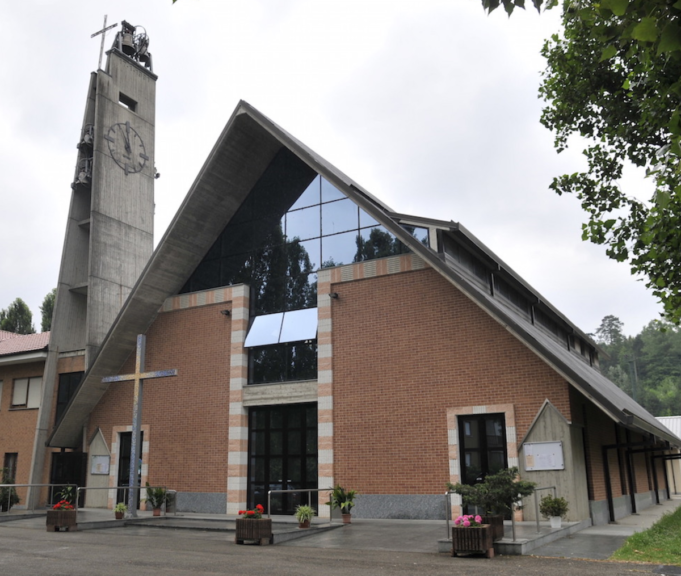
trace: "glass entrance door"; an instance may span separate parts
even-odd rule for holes
[[[119,433],[119,445],[118,484],[119,487],[129,487],[131,449],[132,439],[132,432]],[[128,500],[128,489],[118,489],[116,503],[123,503],[127,504]],[[141,487],[141,474],[142,458],[140,453],[138,464],[138,475]],[[141,488],[137,495],[137,505],[139,508]],[[143,446],[143,431],[142,433],[140,446]]]
[[[459,416],[459,436],[461,451],[461,473],[462,483],[472,485],[483,481],[488,474],[493,474],[508,466],[507,459],[505,425],[505,419],[504,414],[476,414],[476,415]]]
[[[249,412],[249,461],[248,484],[248,506],[253,509],[258,503],[267,509],[267,495],[269,490],[296,490],[306,488],[316,489],[318,484],[317,463],[317,403],[252,407]],[[273,494],[271,498],[271,514],[292,514],[298,504],[307,504],[307,494],[298,492],[281,494]],[[318,509],[317,493],[312,494],[312,506]]]

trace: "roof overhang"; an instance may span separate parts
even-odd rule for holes
[[[24,364],[43,361],[47,358],[47,350],[37,351],[5,356],[0,357],[0,366],[3,366],[19,364]]]

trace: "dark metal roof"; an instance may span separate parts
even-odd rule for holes
[[[651,433],[680,446],[681,441],[605,377],[499,300],[484,291],[447,263],[433,250],[423,245],[400,226],[401,219],[446,230],[464,239],[544,303],[583,338],[588,338],[548,303],[490,250],[460,224],[397,214],[347,176],[245,102],[240,102],[219,138],[176,215],[122,308],[58,426],[48,441],[50,446],[76,446],[84,423],[109,386],[101,382],[103,377],[117,374],[135,346],[137,334],[147,332],[166,298],[178,292],[280,150],[284,147],[343,192],[375,219],[561,374],[571,384],[598,405],[615,420],[633,429]]]

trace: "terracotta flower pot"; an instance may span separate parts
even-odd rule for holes
[[[299,528],[301,529],[305,529],[310,528],[310,519],[299,522]]]
[[[153,516],[160,516],[161,514],[161,508],[154,508],[153,511]]]
[[[124,518],[124,512],[115,512],[115,518],[116,520],[120,520]]]

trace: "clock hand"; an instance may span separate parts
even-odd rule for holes
[[[131,152],[130,139],[129,135],[130,129],[130,123],[126,122],[125,143],[125,148],[129,155]]]

